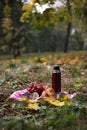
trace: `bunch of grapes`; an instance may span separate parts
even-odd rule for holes
[[[28,88],[27,89],[29,93],[37,92],[39,95],[39,97],[44,89],[42,84],[30,83]]]

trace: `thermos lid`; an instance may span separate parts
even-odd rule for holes
[[[54,65],[53,70],[60,70],[60,67],[58,65]]]

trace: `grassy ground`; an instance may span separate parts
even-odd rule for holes
[[[46,130],[77,130],[87,130],[87,53],[85,52],[81,52],[77,53],[71,52],[73,53],[64,54],[54,53],[50,53],[32,54],[16,59],[15,60],[7,57],[0,57],[0,129],[3,130]],[[59,107],[54,106],[42,100],[40,100],[40,109],[36,111],[32,110],[26,110],[25,108],[26,104],[25,102],[21,102],[10,100],[9,97],[14,91],[26,88],[28,87],[29,83],[33,82],[42,83],[44,84],[49,83],[51,86],[51,81],[52,69],[54,64],[59,64],[61,69],[61,75],[62,89],[68,90],[70,93],[77,92],[82,92],[73,99],[72,104]]]

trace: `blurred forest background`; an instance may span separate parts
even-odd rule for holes
[[[38,52],[65,52],[75,50],[75,51],[82,50],[87,50],[87,0],[28,0],[30,1],[24,0],[0,0],[0,55],[11,55],[15,58],[25,53]],[[46,9],[42,10],[37,9],[41,8],[43,9],[43,7],[47,7]]]

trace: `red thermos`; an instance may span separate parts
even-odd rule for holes
[[[60,67],[58,65],[54,65],[52,75],[52,87],[55,91],[56,93],[60,93],[61,91],[61,74]]]

